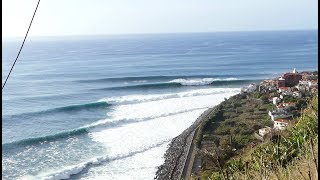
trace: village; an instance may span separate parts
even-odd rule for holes
[[[264,141],[268,136],[286,129],[287,126],[295,123],[294,118],[299,115],[303,107],[303,103],[309,99],[311,95],[318,92],[318,72],[303,72],[299,73],[295,68],[292,72],[285,73],[282,76],[272,80],[266,80],[262,81],[259,85],[251,84],[248,86],[241,89],[241,93],[250,93],[256,91],[269,94],[269,102],[273,104],[273,109],[268,111],[268,115],[272,121],[273,127],[267,126],[258,130],[254,135],[258,140]]]
[[[174,177],[173,179],[201,179],[209,177],[215,172],[220,172],[222,167],[227,166],[229,161],[234,158],[243,156],[249,152],[256,146],[262,142],[266,142],[280,134],[290,125],[294,125],[297,118],[308,105],[309,100],[318,92],[318,72],[298,72],[296,69],[272,80],[265,80],[257,84],[251,84],[242,88],[240,93],[227,99],[211,109],[207,111],[198,118],[195,123],[173,140],[165,156],[166,160],[165,164],[158,169],[157,176],[160,179],[172,179],[169,177]]]

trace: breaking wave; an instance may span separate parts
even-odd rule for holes
[[[43,136],[41,137],[29,138],[17,141],[2,144],[2,148],[8,149],[13,148],[17,146],[22,146],[36,144],[41,142],[45,142],[54,141],[60,139],[68,138],[69,137],[79,135],[86,134],[92,131],[98,131],[102,129],[104,130],[104,129],[116,127],[128,124],[139,122],[146,121],[158,118],[163,117],[171,116],[187,112],[203,109],[204,108],[191,108],[193,109],[188,109],[176,112],[169,113],[165,113],[155,116],[144,118],[129,119],[113,120],[113,121],[108,119],[104,120],[101,120],[91,124],[75,129],[67,131],[60,132],[52,135]]]
[[[88,161],[71,166],[67,166],[60,170],[46,173],[42,173],[36,176],[26,176],[25,180],[26,179],[30,178],[31,179],[35,179],[33,178],[44,180],[55,180],[66,179],[70,178],[70,176],[78,174],[84,170],[84,169],[89,168],[92,166],[96,166],[104,162],[109,162],[134,156],[134,155],[150,150],[150,149],[158,147],[166,143],[170,142],[170,140],[163,140],[163,141],[153,144],[149,145],[149,146],[139,150],[131,152],[127,154],[121,154],[114,157],[105,156],[99,157],[94,158]]]
[[[127,90],[144,89],[146,90],[151,89],[156,89],[175,88],[185,86],[213,86],[234,85],[241,85],[247,83],[257,82],[261,80],[254,79],[256,80],[241,79],[233,78],[220,79],[216,78],[204,78],[202,79],[175,79],[167,82],[157,83],[147,83],[135,85],[122,86],[93,89],[91,90],[124,90],[129,89]]]
[[[107,102],[113,104],[127,104],[145,102],[161,100],[165,99],[176,98],[188,97],[197,96],[226,93],[235,93],[239,92],[238,88],[208,88],[204,89],[200,89],[183,92],[178,93],[162,94],[142,95],[130,95],[117,97],[103,98],[98,101],[101,102]]]

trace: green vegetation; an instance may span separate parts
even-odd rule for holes
[[[232,97],[218,105],[210,117],[203,122],[199,128],[196,139],[196,147],[199,148],[198,156],[202,161],[200,174],[193,176],[193,179],[295,179],[287,176],[293,175],[302,179],[311,176],[317,176],[316,165],[311,163],[318,158],[318,149],[312,145],[318,143],[318,109],[317,96],[310,100],[306,97],[300,98],[289,96],[284,96],[283,102],[296,102],[297,106],[292,110],[294,117],[301,116],[296,118],[297,124],[280,133],[274,134],[269,140],[262,143],[255,139],[253,135],[259,129],[265,126],[272,126],[273,124],[268,115],[268,111],[277,108],[269,101],[269,97],[277,96],[277,92],[260,93],[255,91],[254,93],[239,94]],[[298,161],[301,161],[302,166],[296,166]]]
[[[298,102],[298,101],[300,98],[295,97],[287,95],[283,96],[283,102]]]
[[[216,107],[215,111],[211,114],[210,118],[203,122],[202,126],[200,126],[196,139],[196,145],[200,150],[199,156],[201,156],[203,160],[202,169],[202,174],[210,175],[214,171],[220,170],[218,164],[224,165],[230,158],[240,153],[239,149],[247,146],[251,142],[255,141],[253,134],[254,132],[263,127],[273,125],[267,114],[268,110],[273,108],[273,105],[270,105],[269,101],[266,95],[260,95],[256,93],[249,93],[247,94],[239,94],[229,98]],[[219,160],[219,163],[215,162]],[[209,174],[207,170],[209,170]]]
[[[316,145],[318,142],[318,97],[316,96],[309,103],[307,108],[297,120],[298,120],[297,124],[288,128],[284,132],[274,136],[273,140],[259,145],[250,151],[250,153],[242,158],[235,158],[226,162],[222,170],[213,172],[210,176],[210,179],[312,179],[318,176],[317,157],[318,159],[318,149]]]

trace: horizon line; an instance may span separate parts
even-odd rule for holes
[[[247,32],[274,32],[303,31],[318,31],[318,27],[317,29],[278,29],[272,30],[268,29],[264,30],[239,30],[219,31],[208,31],[188,32],[154,32],[134,33],[120,33],[100,34],[82,34],[66,35],[68,34],[62,35],[30,35],[29,38],[45,38],[64,37],[84,37],[111,36],[119,36],[148,35],[159,35],[178,34],[192,34],[219,33],[228,33]],[[15,39],[19,38],[23,38],[25,36],[2,36],[3,40]]]

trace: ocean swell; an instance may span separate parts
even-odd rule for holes
[[[256,79],[255,80],[243,79],[230,78],[222,79],[206,78],[202,78],[204,79],[177,79],[171,80],[167,82],[147,83],[134,85],[120,86],[103,88],[93,89],[90,90],[96,90],[100,91],[107,90],[138,90],[142,89],[146,90],[151,89],[159,89],[172,88],[176,88],[184,86],[213,86],[234,85],[243,84],[248,83],[261,81]]]
[[[7,116],[3,116],[4,119],[9,119],[7,120],[14,119],[22,119],[27,117],[31,117],[43,115],[48,115],[54,113],[73,113],[78,111],[87,110],[92,110],[101,108],[102,109],[110,106],[112,105],[104,101],[99,101],[97,102],[89,103],[85,104],[73,105],[55,108],[41,111],[35,112],[26,113],[11,115]]]
[[[154,81],[152,82],[159,81],[168,81],[176,79],[195,79],[208,78],[223,79],[234,78],[232,74],[226,75],[228,74],[223,75],[219,75],[217,74],[215,75],[186,75],[166,76],[138,76],[118,77],[102,78],[92,79],[88,79],[76,80],[76,82],[83,83],[105,83],[112,82],[110,83],[117,82],[132,82],[137,81],[135,82],[146,81]],[[238,78],[249,77],[258,77],[272,75],[269,73],[264,73],[254,74],[250,73],[246,74],[237,75]]]
[[[124,125],[138,122],[147,121],[162,117],[166,117],[175,115],[187,112],[203,109],[204,108],[191,108],[193,109],[188,109],[181,111],[170,113],[164,113],[156,116],[145,118],[128,119],[114,120],[105,119],[107,120],[101,120],[96,122],[73,130],[60,132],[52,135],[43,136],[41,137],[29,138],[17,141],[2,144],[2,148],[7,149],[13,148],[17,146],[23,146],[35,144],[42,142],[47,142],[70,137],[89,133],[95,131],[95,132],[109,128],[118,127]]]

